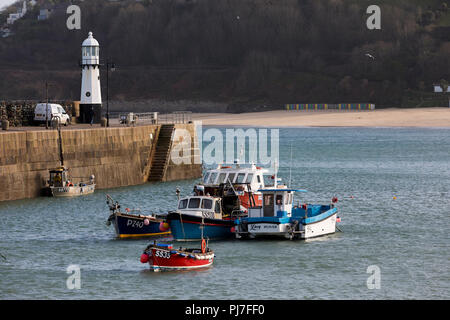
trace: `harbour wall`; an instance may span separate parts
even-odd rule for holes
[[[149,125],[145,126],[128,127],[61,130],[61,152],[59,144],[58,130],[7,132],[0,133],[0,201],[33,198],[41,195],[49,177],[49,170],[60,166],[61,155],[65,166],[69,168],[70,175],[75,183],[82,178],[87,182],[90,175],[94,174],[97,189],[109,188],[142,184],[147,182],[153,155],[157,141],[160,125]],[[202,169],[201,164],[195,163],[195,157],[198,153],[197,137],[194,124],[175,124],[175,136],[178,131],[186,132],[191,135],[180,139],[190,140],[190,150],[183,155],[188,159],[182,162],[169,160],[162,181],[197,178],[201,176]],[[176,141],[171,144],[171,149],[177,147]]]

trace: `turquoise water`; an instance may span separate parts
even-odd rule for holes
[[[194,180],[160,183],[97,191],[92,195],[71,199],[41,198],[0,203],[0,298],[5,299],[450,299],[450,255],[448,230],[450,219],[450,129],[369,128],[294,128],[280,130],[280,176],[288,180],[291,165],[292,186],[308,189],[308,193],[295,197],[303,202],[328,203],[334,195],[340,199],[338,206],[342,220],[339,227],[344,232],[310,241],[238,241],[217,241],[210,244],[217,256],[212,268],[201,271],[154,273],[148,271],[148,266],[139,263],[139,257],[149,240],[116,240],[113,228],[105,225],[109,213],[104,199],[107,193],[127,207],[140,208],[145,212],[163,212],[175,207],[177,186],[185,194],[191,191]],[[80,266],[81,289],[68,290],[66,268],[73,264]],[[369,289],[367,268],[374,265],[380,269],[380,289]],[[290,144],[294,147],[292,166],[290,159]]]

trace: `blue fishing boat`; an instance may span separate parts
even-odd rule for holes
[[[140,212],[140,210],[131,210],[127,208],[124,213],[120,211],[121,206],[118,202],[113,200],[108,194],[107,197],[107,203],[111,213],[107,221],[107,225],[113,224],[114,226],[117,237],[122,238],[150,237],[165,236],[170,235],[169,225],[164,221],[164,216],[154,215],[145,215]]]
[[[341,220],[337,215],[337,208],[334,206],[338,199],[334,197],[329,205],[313,204],[293,205],[293,197],[295,192],[306,192],[306,190],[290,189],[283,185],[277,185],[275,188],[258,190],[263,194],[263,201],[262,206],[249,207],[248,216],[236,219],[236,234],[237,238],[276,237],[281,237],[291,239],[307,239],[331,234],[336,232],[336,222]]]
[[[233,229],[235,219],[230,216],[224,216],[222,210],[221,197],[205,196],[194,195],[183,198],[179,200],[177,210],[169,212],[166,218],[171,230],[174,240],[199,240],[203,237],[210,239],[224,239],[234,237]]]

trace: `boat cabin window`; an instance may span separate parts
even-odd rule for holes
[[[188,208],[199,208],[200,204],[200,200],[202,199],[198,198],[190,198],[188,206]]]
[[[283,195],[279,194],[277,195],[276,196],[276,204],[278,205],[282,205],[283,203]]]
[[[230,173],[229,176],[229,180],[233,183],[234,183],[237,175],[237,173]]]
[[[220,173],[217,183],[217,184],[226,183],[227,181],[226,179],[227,173]]]
[[[251,174],[248,174],[246,181],[247,183],[251,183],[253,179],[253,173],[249,173]]]
[[[220,204],[219,201],[216,201],[215,204],[215,213],[219,213],[221,212],[220,208]]]
[[[211,174],[209,173],[208,173],[204,176],[203,183],[207,183]]]
[[[260,185],[261,182],[261,178],[260,175],[257,175],[257,181]]]
[[[293,199],[293,195],[290,191],[285,197],[285,203],[286,205],[291,204],[292,204]]]
[[[213,201],[210,199],[203,199],[202,202],[202,209],[212,209],[212,207]]]
[[[269,217],[274,215],[274,195],[272,194],[264,194],[264,199],[263,197],[264,205],[264,209],[263,211],[264,217]]]
[[[212,171],[209,177],[209,182],[210,184],[214,184],[217,176],[217,173],[213,172]]]
[[[184,199],[180,201],[179,204],[178,208],[181,209],[185,209],[187,207],[188,199]]]
[[[269,206],[273,205],[273,194],[265,194],[264,197],[264,204],[265,206]]]
[[[244,178],[245,180],[245,175],[247,174],[243,173],[239,173],[236,180],[236,183],[243,183],[245,182]]]
[[[273,185],[274,183],[274,179],[272,179],[272,176],[268,175],[264,175],[263,178],[264,182],[264,186],[266,186]]]

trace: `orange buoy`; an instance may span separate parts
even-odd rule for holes
[[[205,253],[206,251],[206,243],[205,239],[202,239],[201,245],[201,249],[202,253]]]

